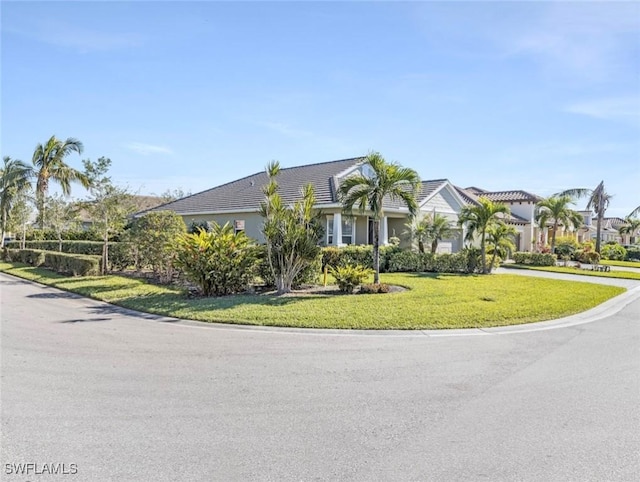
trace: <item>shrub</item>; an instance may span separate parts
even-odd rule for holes
[[[173,275],[173,263],[175,256],[175,243],[180,236],[186,233],[186,227],[181,216],[171,211],[160,211],[149,213],[134,220],[128,233],[128,239],[132,242],[135,252],[137,268],[149,267],[160,280],[167,282],[171,280]]]
[[[555,266],[557,258],[555,255],[548,253],[538,253],[520,252],[516,252],[513,256],[515,263],[519,264],[537,266]]]
[[[90,276],[100,274],[100,270],[101,256],[69,254],[57,252],[45,252],[45,261],[44,266],[63,274],[69,274],[75,276]]]
[[[24,263],[37,267],[44,267],[65,274],[70,274],[76,276],[83,276],[96,275],[100,273],[100,256],[70,254],[50,251],[27,249],[21,250],[7,249],[7,261]]]
[[[640,247],[631,247],[627,248],[626,260],[630,260],[631,261],[636,260],[640,261]]]
[[[555,252],[559,257],[568,256],[572,256],[575,251],[579,248],[579,244],[573,237],[569,236],[565,236],[556,238]]]
[[[201,229],[197,234],[184,234],[178,238],[175,263],[178,268],[182,269],[186,278],[196,284],[205,296],[230,294],[245,291],[254,277],[257,258],[257,252],[244,232],[234,233],[233,227],[228,223],[222,226],[212,222],[211,233]]]
[[[595,251],[579,249],[574,254],[573,259],[581,263],[590,264],[595,264],[599,263],[600,259],[600,255]]]
[[[350,264],[359,265],[373,268],[373,247],[370,245],[350,245],[340,248],[331,246],[322,248],[322,270],[327,266],[334,268]],[[403,251],[397,246],[390,245],[388,246],[380,246],[380,271],[385,272],[389,270],[389,259],[395,253]]]
[[[330,268],[330,272],[336,280],[336,281],[341,292],[348,293],[353,293],[354,289],[361,284],[365,279],[373,274],[373,270],[369,268],[365,268],[360,265],[346,265],[342,266],[339,266],[335,268]]]
[[[127,268],[135,265],[134,249],[132,243],[126,242],[115,242],[113,243],[109,243],[109,270],[122,271]]]
[[[627,252],[625,248],[618,244],[605,244],[601,249],[601,255],[602,259],[611,260],[616,260],[623,261],[627,256]]]
[[[382,283],[378,284],[361,284],[359,293],[364,294],[369,294],[388,293],[390,290],[389,284]]]
[[[322,265],[323,257],[319,252],[315,260],[306,265],[293,279],[292,288],[297,289],[304,285],[315,284],[319,282],[321,273],[323,269]],[[265,244],[255,247],[257,254],[258,261],[256,274],[261,278],[264,284],[269,287],[275,287],[276,285],[272,270],[267,257],[267,252]]]
[[[406,250],[393,252],[389,257],[388,262],[388,272],[417,272],[424,271],[425,261],[424,263],[425,254]]]

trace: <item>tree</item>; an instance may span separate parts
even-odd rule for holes
[[[498,254],[503,258],[507,257],[508,252],[513,252],[516,248],[513,239],[517,234],[517,231],[515,227],[507,225],[501,222],[498,222],[490,227],[487,231],[487,242],[490,248],[493,252],[491,262],[489,266],[489,271],[491,271],[495,265],[496,259]]]
[[[625,224],[619,227],[618,231],[622,235],[629,235],[630,239],[630,244],[634,244],[636,235],[640,230],[640,219],[627,216],[625,219]]]
[[[26,237],[27,225],[31,218],[33,211],[33,201],[34,201],[31,189],[22,191],[14,198],[10,213],[10,215],[7,220],[7,231],[12,232],[21,232],[21,249],[25,249],[26,245]]]
[[[427,237],[431,242],[431,253],[436,253],[439,242],[445,239],[450,238],[456,233],[453,230],[449,219],[445,216],[435,213],[432,216],[428,215],[429,224],[428,225]]]
[[[20,160],[14,160],[7,156],[3,157],[3,165],[0,169],[0,247],[4,246],[4,239],[11,216],[13,207],[19,197],[31,188],[31,179],[33,172],[29,166]]]
[[[317,258],[320,252],[319,243],[324,234],[320,217],[321,213],[313,208],[316,201],[313,186],[309,184],[302,189],[302,199],[296,202],[291,206],[286,205],[278,192],[278,186],[276,179],[280,169],[278,162],[274,161],[267,166],[267,174],[270,182],[262,188],[266,200],[261,204],[260,213],[264,219],[263,232],[266,242],[266,255],[270,270],[274,278],[278,295],[290,292],[296,276],[311,265]]]
[[[44,226],[50,229],[54,232],[59,243],[58,251],[62,251],[63,232],[77,229],[80,223],[78,212],[78,206],[67,202],[63,196],[57,195],[46,197],[46,201],[44,206],[46,215],[43,220]]]
[[[566,227],[572,226],[577,230],[583,223],[582,215],[570,208],[570,204],[574,204],[570,196],[565,195],[563,196],[553,196],[542,200],[537,203],[535,218],[540,228],[543,228],[550,220],[553,224],[553,228],[551,243],[551,252],[554,253],[556,240],[557,229],[560,224]]]
[[[600,255],[601,247],[601,233],[605,212],[609,205],[612,196],[607,193],[604,185],[604,181],[602,181],[593,189],[577,188],[569,189],[555,195],[553,196],[568,196],[575,199],[586,197],[588,198],[588,203],[586,207],[588,210],[593,209],[597,216],[596,235],[596,252]]]
[[[150,266],[155,274],[162,281],[166,282],[170,281],[173,275],[173,262],[176,254],[175,246],[180,236],[186,233],[186,226],[181,216],[172,211],[155,211],[146,214],[134,220],[129,231],[129,238],[137,252],[137,268],[139,269],[143,266]]]
[[[503,203],[495,203],[485,197],[479,197],[479,205],[470,205],[463,207],[459,215],[459,225],[466,226],[467,232],[464,239],[469,242],[473,241],[476,235],[480,235],[480,244],[482,268],[483,273],[487,274],[486,253],[486,242],[487,230],[499,222],[500,215],[509,216],[510,212],[509,208]]]
[[[70,138],[63,141],[53,136],[44,144],[38,144],[35,149],[32,160],[37,180],[36,185],[36,201],[40,228],[44,228],[44,219],[45,201],[51,181],[57,182],[61,187],[64,195],[69,196],[71,189],[71,182],[80,182],[85,188],[89,188],[89,181],[83,173],[65,164],[65,158],[72,152],[82,153],[83,145],[78,139]]]
[[[418,209],[416,198],[420,182],[419,176],[413,169],[405,168],[396,163],[388,163],[378,152],[372,152],[365,159],[364,165],[370,167],[371,174],[358,174],[345,178],[337,191],[344,210],[350,213],[356,206],[363,215],[367,211],[372,212],[373,224],[373,254],[374,284],[379,284],[379,240],[380,222],[384,216],[384,199],[397,200],[407,206],[410,216],[414,217],[417,213]]]
[[[111,235],[121,232],[126,224],[128,216],[134,213],[136,209],[130,193],[125,189],[115,186],[107,173],[111,165],[111,159],[102,157],[95,162],[88,160],[82,160],[85,168],[84,174],[89,181],[90,185],[89,189],[90,199],[82,203],[83,208],[90,214],[93,223],[93,227],[100,235],[103,241],[101,274],[105,274],[109,266],[109,240]]]
[[[632,218],[637,216],[640,215],[640,206],[638,206],[633,210],[631,212],[627,217],[628,218]]]

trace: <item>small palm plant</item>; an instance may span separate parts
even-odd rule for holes
[[[506,258],[509,252],[513,252],[516,248],[513,240],[517,233],[515,227],[499,222],[490,227],[487,232],[487,241],[489,248],[493,252],[491,262],[489,266],[489,270],[493,269],[496,263],[496,259],[498,255],[502,258]]]
[[[551,252],[553,253],[555,249],[557,231],[560,224],[564,226],[573,226],[576,230],[582,225],[583,221],[582,216],[576,211],[570,208],[570,204],[574,204],[570,196],[565,195],[563,196],[553,196],[542,200],[537,203],[535,218],[541,229],[549,222],[553,222],[553,227],[551,243]]]

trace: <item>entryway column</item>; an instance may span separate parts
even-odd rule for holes
[[[342,243],[342,228],[341,213],[335,213],[333,217],[333,244],[336,246],[340,246]]]
[[[381,230],[380,241],[380,245],[388,245],[388,217],[384,216],[381,222]]]

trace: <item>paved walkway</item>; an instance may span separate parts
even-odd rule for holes
[[[495,274],[509,274],[556,279],[571,281],[585,282],[589,283],[610,285],[623,287],[629,289],[629,290],[640,286],[640,280],[634,280],[582,275],[576,275],[564,273],[558,273],[542,271],[510,268],[498,268],[495,272]]]

